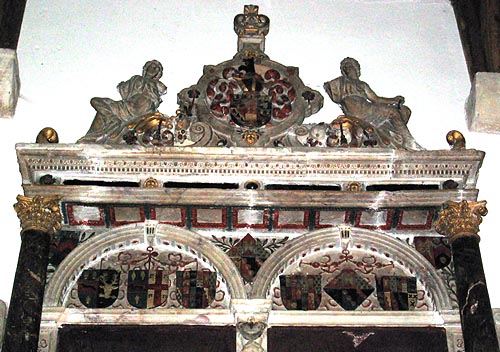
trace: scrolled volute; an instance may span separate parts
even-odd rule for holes
[[[14,204],[14,208],[20,220],[22,231],[35,230],[44,232],[50,235],[53,235],[61,229],[62,218],[59,205],[61,197],[49,197],[45,198],[40,196],[36,196],[32,198],[18,195],[16,204]]]

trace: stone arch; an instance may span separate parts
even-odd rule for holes
[[[433,308],[439,311],[451,309],[452,305],[450,297],[443,278],[426,258],[413,248],[403,241],[381,232],[357,228],[351,228],[351,240],[352,246],[357,246],[357,250],[363,250],[370,255],[377,252],[393,259],[405,266],[409,272],[415,273],[417,279],[424,283],[433,303]],[[340,241],[339,228],[335,227],[311,232],[303,235],[292,240],[272,254],[261,267],[255,279],[250,298],[269,298],[271,294],[271,287],[279,275],[294,262],[300,261],[306,251],[322,253],[321,250],[341,252],[342,248]]]
[[[125,246],[143,242],[144,234],[144,223],[138,223],[122,226],[100,234],[81,244],[67,256],[59,266],[50,281],[46,290],[44,306],[61,306],[69,292],[81,273],[89,263],[105,256],[109,252]],[[164,224],[159,224],[156,231],[156,238],[158,242],[166,241],[176,244],[180,248],[184,246],[195,251],[206,258],[224,280],[231,298],[238,299],[246,298],[244,284],[238,270],[232,261],[222,250],[215,246],[207,239],[192,231]]]

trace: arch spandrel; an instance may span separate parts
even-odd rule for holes
[[[228,308],[230,299],[236,298],[241,299],[246,297],[243,281],[235,265],[223,252],[206,239],[194,232],[176,227],[162,224],[158,225],[152,248],[148,248],[148,244],[144,240],[144,223],[125,225],[95,236],[79,246],[67,256],[57,269],[47,287],[44,306],[71,306],[79,299],[77,291],[79,279],[87,269],[98,270],[106,269],[119,271],[120,288],[127,284],[128,272],[132,270],[153,269],[160,268],[170,270],[169,280],[171,285],[175,278],[175,269],[201,271],[217,273],[217,283],[216,294],[220,302],[211,306],[215,308]],[[115,295],[116,299],[110,307],[124,308],[123,304],[127,299],[127,290],[121,288]],[[113,282],[113,277],[109,275],[103,279],[110,286]],[[168,295],[176,295],[172,287],[168,290]],[[109,291],[105,295],[111,295]]]
[[[346,309],[324,292],[325,287],[332,283],[355,278],[364,282],[374,290],[367,288],[367,298],[359,306],[349,308],[359,310],[380,310],[384,309],[378,301],[377,291],[381,291],[383,278],[403,278],[402,285],[407,285],[409,280],[405,278],[415,278],[417,296],[414,307],[409,310],[435,310],[439,311],[451,309],[452,303],[445,283],[440,274],[426,258],[407,243],[384,233],[356,228],[351,228],[351,240],[349,246],[343,248],[339,234],[339,228],[334,227],[311,232],[292,240],[272,254],[261,267],[255,279],[251,293],[251,298],[268,298],[273,300],[273,310],[284,310],[280,285],[280,277],[297,275],[310,278],[309,286],[311,293],[314,291],[313,276],[319,276],[316,286],[321,285],[323,292],[318,291],[322,301],[317,301],[314,309],[325,310],[342,310]]]

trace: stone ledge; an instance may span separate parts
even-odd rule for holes
[[[475,76],[469,97],[466,103],[466,117],[469,130],[475,132],[496,133],[500,133],[500,73],[486,72],[478,72]]]
[[[8,49],[0,48],[0,118],[10,118],[14,117],[18,99],[20,92],[20,84],[18,60],[16,51],[12,49]]]

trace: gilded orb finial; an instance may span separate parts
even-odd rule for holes
[[[452,130],[447,133],[446,138],[446,139],[452,150],[461,150],[466,149],[466,141],[462,133],[456,130]]]
[[[438,218],[435,222],[434,225],[437,232],[444,235],[449,238],[450,242],[458,238],[466,236],[479,238],[479,225],[481,224],[483,216],[487,215],[486,201],[470,202],[464,200],[460,202],[455,202],[449,201],[445,203],[444,207],[440,212]]]
[[[52,144],[59,143],[59,139],[58,134],[56,130],[50,127],[44,127],[38,134],[36,138],[36,143],[41,144]]]
[[[40,196],[36,196],[32,198],[18,195],[16,204],[13,204],[21,223],[22,231],[35,230],[41,231],[52,235],[58,232],[61,228],[62,217],[59,206],[60,197],[49,197],[45,198]]]

